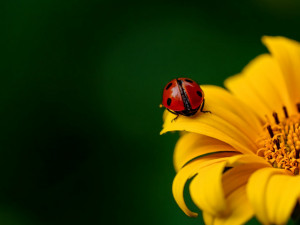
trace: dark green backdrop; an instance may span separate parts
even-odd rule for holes
[[[174,225],[201,224],[201,219],[192,219],[185,216],[174,202],[171,191],[172,180],[175,174],[172,163],[172,153],[178,134],[159,135],[162,123],[162,111],[159,107],[163,85],[176,76],[187,76],[203,84],[221,85],[226,77],[237,73],[253,58],[266,50],[260,41],[262,35],[283,35],[300,41],[300,4],[295,1],[264,0],[242,1],[134,1],[42,0],[4,0],[0,2],[1,39],[0,95],[0,225],[23,225],[112,224],[170,224]]]

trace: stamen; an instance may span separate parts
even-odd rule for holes
[[[288,115],[287,108],[284,106],[283,105],[283,110],[285,115],[285,119],[286,118],[290,117]]]
[[[297,105],[297,109],[300,114],[300,103],[295,104]]]
[[[279,124],[278,114],[275,112],[273,112],[273,116],[275,120],[275,123],[278,124]],[[300,108],[300,103],[299,106]]]
[[[276,138],[273,142],[275,143],[278,150],[280,149],[280,146],[278,138],[277,140]]]
[[[271,138],[273,138],[274,134],[270,125],[269,126],[268,124],[267,129],[269,133]]]
[[[261,136],[256,143],[258,147],[256,154],[261,157],[262,157],[268,162],[275,168],[282,169],[286,170],[290,172],[294,175],[299,175],[300,171],[300,102],[296,104],[298,113],[290,115],[288,114],[288,110],[284,105],[282,108],[285,116],[279,119],[277,111],[272,113],[274,120],[269,120],[268,116],[266,116],[266,122],[262,129],[264,133]]]

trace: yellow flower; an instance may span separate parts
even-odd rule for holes
[[[194,217],[198,214],[190,211],[184,202],[183,191],[186,181],[191,180],[189,191],[192,199],[196,206],[202,210],[204,220],[206,224],[226,224],[230,225],[243,224],[255,215],[262,224],[286,224],[300,198],[300,178],[299,174],[300,160],[300,43],[283,37],[263,37],[263,42],[272,54],[263,54],[254,59],[241,73],[226,80],[225,85],[229,91],[219,87],[206,85],[202,87],[206,96],[205,109],[213,112],[205,114],[200,112],[192,117],[179,116],[177,120],[172,122],[174,115],[165,110],[162,134],[171,131],[182,131],[174,153],[174,163],[177,174],[173,183],[173,195],[180,208],[189,216]]]

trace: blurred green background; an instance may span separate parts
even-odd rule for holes
[[[69,0],[3,0],[0,4],[0,19],[1,23],[0,110],[1,125],[0,145],[0,224],[9,225],[124,224],[170,224],[175,225],[202,224],[202,218],[193,219],[186,217],[173,200],[171,186],[175,174],[172,163],[172,153],[179,134],[159,135],[162,124],[162,110],[158,107],[161,101],[162,88],[170,79],[180,76],[190,77],[202,84],[222,85],[224,78],[239,72],[254,57],[267,51],[260,41],[261,35],[283,35],[300,41],[300,4],[295,1],[264,0],[242,1],[127,1],[115,0],[109,1]],[[258,223],[253,219],[249,224]],[[196,208],[189,202],[191,209]]]

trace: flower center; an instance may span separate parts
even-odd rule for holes
[[[262,138],[258,141],[259,149],[257,152],[257,155],[263,157],[267,161],[275,168],[283,169],[287,170],[291,172],[295,175],[299,175],[300,165],[300,114],[290,116],[289,115],[286,107],[283,107],[283,111],[285,117],[281,119],[278,118],[278,115],[275,111],[273,114],[274,122],[269,121],[265,124],[263,133]],[[297,104],[297,108],[299,113],[300,113],[300,104]]]

